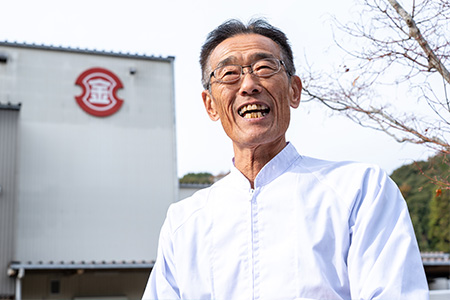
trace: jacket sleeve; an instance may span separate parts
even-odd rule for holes
[[[167,217],[161,229],[159,241],[157,258],[154,266],[152,270],[144,293],[142,299],[145,300],[173,300],[180,299],[179,290],[177,285],[176,278],[174,259],[173,246],[170,233],[170,223]]]
[[[351,242],[348,254],[347,261],[352,299],[428,299],[428,287],[420,254],[406,203],[394,182],[382,171],[378,169],[371,169],[366,175],[361,186],[360,195],[354,204],[350,219]]]

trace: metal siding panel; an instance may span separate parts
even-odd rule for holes
[[[0,110],[0,184],[1,188],[0,195],[0,296],[14,295],[14,280],[8,277],[6,272],[13,257],[15,210],[16,184],[16,161],[17,127],[18,111],[6,110]]]
[[[73,53],[35,49],[4,47],[0,44],[0,49],[7,52],[10,59],[6,65],[6,73],[0,72],[0,99],[22,103],[19,131],[17,215],[16,238],[14,260],[22,261],[34,261],[151,260],[155,259],[159,231],[165,216],[168,205],[177,200],[177,188],[173,78],[173,61],[145,60],[129,57],[113,57],[90,53]],[[77,77],[85,70],[94,67],[103,67],[117,74],[125,86],[117,95],[125,101],[121,109],[114,115],[104,118],[90,116],[79,108],[73,96],[81,95],[81,88],[74,84]],[[134,76],[129,73],[130,66],[138,70]]]

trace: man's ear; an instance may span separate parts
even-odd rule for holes
[[[302,88],[302,84],[301,80],[298,76],[294,75],[291,78],[291,82],[292,96],[291,100],[290,105],[292,108],[297,108],[300,104]]]
[[[202,96],[205,108],[210,119],[214,121],[218,121],[220,118],[220,117],[216,109],[214,100],[213,100],[212,96],[208,90],[204,90],[202,93]]]

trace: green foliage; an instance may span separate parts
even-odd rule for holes
[[[432,248],[436,250],[445,252],[450,254],[450,190],[442,190],[438,189],[436,193],[431,202],[430,214],[429,223],[429,232],[430,244]]]
[[[438,155],[431,158],[427,161],[418,162],[403,166],[399,168],[392,173],[391,177],[398,185],[408,205],[409,210],[420,249],[423,251],[443,251],[450,252],[449,245],[449,237],[450,229],[449,225],[450,215],[450,191],[443,192],[443,188],[448,180],[450,172],[449,156]]]
[[[214,183],[214,178],[212,174],[205,172],[201,173],[189,173],[183,176],[179,181],[180,183],[189,184],[210,184]]]

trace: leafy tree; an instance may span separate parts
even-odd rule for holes
[[[407,203],[418,242],[419,246],[422,250],[429,250],[428,239],[429,207],[429,203],[432,196],[431,190],[429,186],[430,184],[426,177],[422,176],[420,169],[416,166],[420,164],[423,169],[426,163],[424,162],[419,162],[417,163],[403,166],[393,172],[391,177],[398,185]]]
[[[179,181],[180,183],[191,184],[212,184],[214,181],[214,176],[210,173],[205,172],[201,173],[189,173],[183,176]]]
[[[431,202],[430,206],[429,229],[429,235],[431,248],[435,250],[442,251],[450,254],[450,190],[445,190],[437,189],[435,194]]]
[[[436,178],[444,178],[448,181],[448,176],[450,172],[450,166],[448,163],[449,156],[441,155],[437,155],[425,161],[417,162],[400,167],[391,174],[391,178],[397,183],[407,203],[420,249],[423,251],[429,250],[438,251],[450,251],[449,247],[450,219],[450,191],[443,189],[433,181]]]

